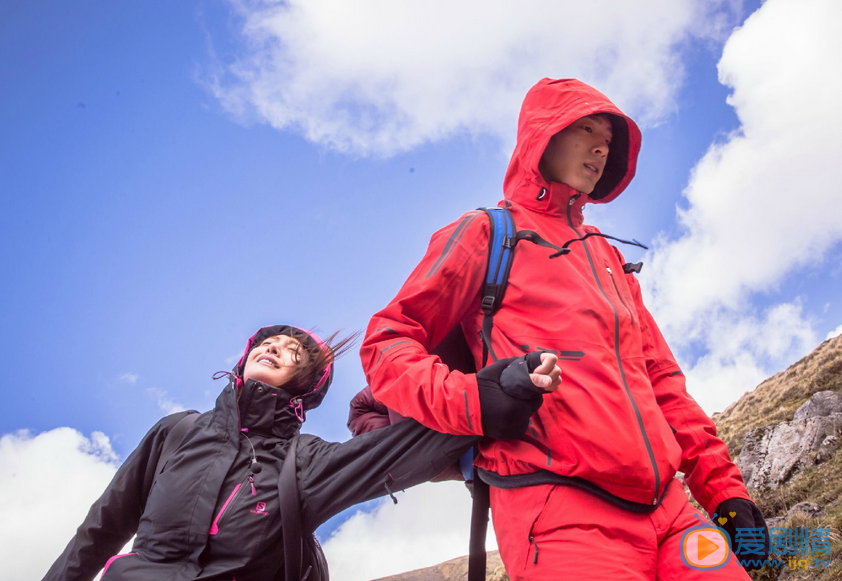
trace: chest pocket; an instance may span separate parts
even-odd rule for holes
[[[622,268],[612,264],[607,260],[604,261],[604,270],[610,283],[606,289],[606,293],[617,311],[619,317],[633,327],[639,327],[639,318],[634,305],[626,280],[626,276]]]
[[[247,562],[266,546],[267,539],[271,537],[277,541],[280,528],[278,492],[277,483],[279,471],[278,459],[273,455],[272,447],[255,441],[256,458],[262,469],[256,474],[250,471],[246,462],[237,461],[235,471],[228,475],[218,497],[208,535],[208,545],[205,557],[207,563],[217,560],[235,562]]]
[[[209,532],[209,550],[214,557],[218,558],[229,553],[239,556],[255,553],[273,526],[277,526],[278,512],[278,503],[277,488],[266,485],[253,488],[251,483],[247,478],[231,491],[215,517]]]

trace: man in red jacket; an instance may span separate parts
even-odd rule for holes
[[[618,579],[748,579],[736,558],[730,558],[727,540],[714,532],[683,534],[699,523],[675,473],[680,470],[695,499],[712,515],[717,512],[732,540],[754,539],[754,553],[738,555],[761,561],[768,553],[768,530],[711,420],[686,392],[684,376],[642,299],[635,270],[596,228],[582,223],[586,203],[607,203],[619,196],[634,176],[642,136],[635,123],[603,95],[580,81],[543,79],[527,93],[519,119],[517,144],[504,181],[505,200],[518,230],[537,234],[517,243],[505,298],[494,317],[488,351],[495,363],[483,368],[482,310],[478,296],[487,266],[490,231],[484,212],[470,212],[435,234],[425,255],[392,302],[371,319],[360,355],[373,395],[387,407],[441,432],[485,435],[476,464],[483,480],[491,485],[492,514],[501,555],[512,580],[586,577]],[[504,397],[517,406],[542,392],[524,376],[523,368],[549,364],[546,351],[563,360],[564,380],[526,425],[514,426],[482,412]],[[431,352],[456,325],[460,325],[480,372],[468,375],[448,368]],[[571,240],[567,254],[554,251]]]

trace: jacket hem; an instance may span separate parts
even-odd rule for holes
[[[653,504],[640,503],[627,500],[613,494],[582,478],[565,476],[552,472],[544,470],[529,474],[523,474],[504,476],[482,468],[477,468],[478,473],[481,479],[491,486],[507,489],[548,484],[570,486],[586,491],[611,504],[630,512],[639,513],[651,513],[659,506],[666,492],[659,496]]]

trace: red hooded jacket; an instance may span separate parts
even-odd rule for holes
[[[559,354],[563,383],[532,418],[527,435],[521,440],[483,441],[477,466],[520,485],[555,481],[581,485],[619,500],[619,504],[656,505],[677,469],[682,471],[694,496],[711,514],[723,499],[748,496],[742,479],[712,421],[685,390],[685,378],[643,301],[635,275],[625,272],[623,255],[604,238],[592,236],[572,244],[570,253],[550,260],[552,250],[521,240],[516,247],[507,292],[495,317],[491,347],[499,359],[543,348]],[[480,290],[487,265],[489,225],[483,213],[475,210],[434,234],[424,257],[391,303],[371,319],[360,355],[374,396],[387,406],[436,430],[457,434],[482,434],[481,411],[475,376],[448,369],[431,351],[455,325],[460,324],[479,369],[482,355]],[[606,203],[617,197],[633,178],[642,135],[636,125],[602,94],[579,81],[543,79],[527,93],[519,120],[517,144],[504,181],[504,194],[518,230],[532,230],[557,246],[599,230],[582,222],[585,203]],[[615,134],[604,173],[591,195],[583,195],[564,184],[545,181],[537,167],[550,138],[576,120],[595,113],[609,114]],[[492,484],[506,487],[505,479],[495,478]]]

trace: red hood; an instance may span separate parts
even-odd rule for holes
[[[588,115],[602,113],[610,115],[614,133],[608,160],[602,176],[587,200],[596,203],[612,202],[627,186],[635,174],[637,158],[641,143],[641,133],[636,124],[599,91],[575,79],[551,79],[545,78],[532,87],[524,99],[518,123],[517,143],[507,171],[504,183],[504,197],[522,205],[541,211],[546,211],[551,203],[550,196],[543,196],[537,200],[542,188],[551,189],[549,183],[541,176],[538,167],[542,155],[551,137],[578,119]]]

